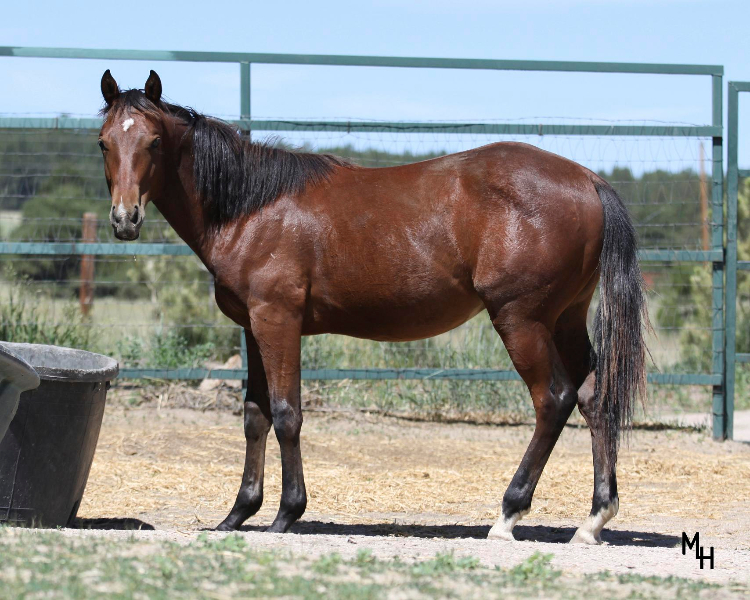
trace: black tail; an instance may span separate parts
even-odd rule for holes
[[[594,182],[595,187],[603,206],[604,222],[603,245],[600,257],[600,301],[594,324],[594,347],[597,355],[596,376],[596,407],[604,418],[605,436],[610,467],[615,467],[621,429],[631,426],[634,402],[645,395],[646,383],[645,365],[647,352],[644,337],[644,326],[649,326],[643,280],[637,258],[637,244],[636,233],[626,208],[615,190],[605,182]]]

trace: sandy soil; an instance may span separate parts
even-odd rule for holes
[[[254,545],[317,554],[335,551],[347,557],[366,547],[381,557],[421,558],[442,550],[473,555],[489,565],[512,566],[538,550],[556,555],[552,563],[566,570],[586,572],[603,570],[692,577],[714,581],[747,580],[750,567],[750,445],[736,442],[717,444],[707,434],[678,431],[636,431],[621,454],[619,472],[621,511],[602,536],[608,545],[593,548],[566,544],[589,511],[592,483],[589,431],[575,427],[566,428],[539,483],[531,513],[515,528],[517,543],[487,541],[486,536],[499,511],[502,496],[533,431],[529,426],[487,426],[414,422],[353,413],[307,413],[303,432],[303,452],[309,500],[305,518],[287,536],[260,532],[273,520],[280,492],[278,445],[270,435],[267,454],[265,506],[248,522],[244,533]],[[79,516],[83,527],[97,530],[85,534],[126,535],[111,529],[128,528],[157,529],[137,534],[185,541],[220,522],[231,506],[240,480],[244,451],[240,418],[225,412],[203,412],[188,410],[108,410]],[[693,556],[681,554],[681,532],[701,534],[701,546],[715,548],[715,570],[701,569]]]

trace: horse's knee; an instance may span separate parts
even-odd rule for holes
[[[302,422],[302,414],[300,409],[294,407],[284,399],[272,401],[271,406],[272,419],[275,433],[280,442],[290,440],[295,440],[299,438]]]

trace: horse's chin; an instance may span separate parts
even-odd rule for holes
[[[116,238],[122,241],[133,241],[139,238],[139,230],[125,230],[119,231],[115,230],[114,234]]]

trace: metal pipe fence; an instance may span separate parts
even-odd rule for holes
[[[743,319],[743,325],[748,325],[748,308],[750,297],[748,270],[750,272],[750,257],[745,246],[744,260],[739,260],[739,200],[740,182],[744,179],[747,184],[750,170],[740,170],[738,148],[740,111],[739,102],[740,94],[750,92],[750,82],[741,82],[729,81],[728,86],[727,169],[727,185],[726,298],[727,363],[725,392],[726,429],[723,435],[731,440],[733,436],[733,417],[737,370],[750,362],[750,344],[744,327],[740,337],[744,352],[738,352],[738,337],[737,332],[738,310]],[[749,191],[746,186],[745,200]],[[738,286],[738,278],[742,282]]]
[[[714,438],[731,437],[735,358],[733,325],[736,313],[725,300],[736,295],[736,204],[732,221],[732,148],[730,136],[730,182],[726,259],[724,239],[722,88],[723,66],[539,61],[521,61],[196,52],[173,52],[0,47],[0,57],[216,62],[238,63],[240,74],[239,118],[231,121],[256,139],[274,133],[310,149],[332,151],[371,167],[397,164],[502,140],[525,140],[604,173],[620,192],[633,214],[641,242],[640,256],[650,289],[650,310],[656,333],[652,347],[657,369],[648,376],[653,384],[711,386]],[[96,118],[0,117],[0,264],[5,270],[5,297],[47,298],[33,318],[70,319],[81,283],[81,256],[93,257],[94,295],[92,317],[80,320],[93,342],[110,347],[124,363],[121,377],[178,379],[245,378],[245,369],[212,367],[209,359],[241,351],[239,331],[211,305],[212,279],[164,221],[149,215],[138,243],[114,242],[106,218],[106,188],[94,136],[102,121]],[[696,76],[711,78],[710,125],[483,122],[391,122],[344,120],[307,121],[254,119],[251,113],[251,64],[284,64],[454,69],[515,70]],[[435,339],[400,345],[352,341],[306,340],[303,350],[304,379],[413,379],[503,381],[519,379],[490,323],[474,321]],[[95,208],[98,201],[103,208],[97,226],[81,241],[82,212]],[[44,216],[43,207],[71,207],[52,217]],[[41,209],[31,211],[31,200]],[[730,135],[732,91],[730,84]]]

